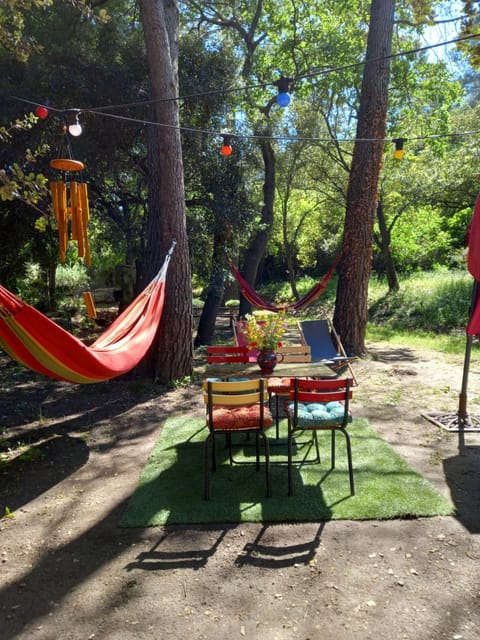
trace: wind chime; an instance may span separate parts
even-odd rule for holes
[[[81,135],[81,126],[78,121],[78,110],[71,110],[74,112],[64,112],[65,122],[63,129],[64,134],[59,152],[59,157],[50,161],[50,166],[60,173],[59,178],[50,182],[53,210],[57,225],[59,242],[59,250],[61,262],[65,263],[67,247],[69,240],[76,241],[78,256],[83,258],[86,266],[91,266],[91,261],[88,236],[89,208],[87,184],[79,180],[75,180],[70,174],[83,171],[85,165],[80,161],[73,159],[70,145],[66,136],[68,131],[73,136]]]

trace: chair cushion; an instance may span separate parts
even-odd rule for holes
[[[234,431],[245,430],[255,428],[259,428],[260,420],[260,409],[259,405],[253,405],[242,407],[223,407],[219,406],[213,407],[213,421],[215,430],[230,430]],[[273,423],[272,415],[267,407],[264,407],[264,428],[270,427]]]
[[[310,403],[308,404],[298,403],[297,422],[298,427],[313,428],[316,424],[320,427],[329,427],[337,425],[343,421],[344,413],[344,405],[337,401],[325,403]],[[290,417],[293,417],[295,404],[291,401],[287,406],[287,412]],[[349,412],[347,419],[348,423],[352,421],[352,416]]]
[[[289,394],[290,384],[291,378],[281,377],[273,377],[268,379],[268,391],[271,393],[281,394],[281,393],[285,394]]]

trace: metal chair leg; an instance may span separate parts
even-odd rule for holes
[[[288,427],[287,450],[287,456],[288,478],[288,494],[290,497],[293,493],[292,480],[292,444],[293,432],[291,429],[289,423]]]
[[[209,499],[209,467],[210,463],[209,456],[209,447],[210,433],[205,440],[204,449],[204,457],[205,455],[204,464],[204,499],[208,501]]]
[[[318,441],[317,432],[315,429],[313,432],[313,436],[316,452],[317,457],[316,462],[319,463],[321,462],[319,446]]]
[[[335,433],[336,429],[332,429],[331,432],[331,468],[334,469],[335,467]]]
[[[352,454],[351,449],[351,443],[350,436],[347,431],[343,428],[339,429],[344,433],[346,440],[347,452],[347,456],[349,472],[350,487],[351,495],[355,495],[354,479],[353,470]]]
[[[276,430],[276,437],[278,440],[279,436],[279,398],[278,394],[275,394],[275,410]]]
[[[267,497],[271,497],[271,487],[270,466],[270,462],[269,443],[268,438],[265,433],[261,432],[264,441],[265,453],[266,478]]]
[[[229,451],[229,459],[230,465],[233,465],[234,463],[232,445],[232,434],[227,432],[226,436],[228,449]]]

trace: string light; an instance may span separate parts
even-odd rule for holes
[[[35,115],[42,120],[47,118],[49,114],[48,110],[45,106],[41,105],[38,105],[35,110]]]
[[[63,114],[66,124],[68,131],[72,136],[77,137],[82,134],[82,127],[79,121],[79,115],[80,111],[77,109],[69,109],[71,110],[64,111]]]
[[[282,135],[278,136],[249,134],[245,133],[241,137],[245,139],[258,140],[267,140],[284,142],[337,143],[335,144],[362,142],[375,142],[394,143],[399,147],[394,152],[394,158],[399,159],[404,157],[403,143],[408,140],[404,138],[343,138],[304,136],[294,136]],[[219,136],[224,139],[221,149],[222,155],[231,155],[233,148],[229,151],[232,135],[216,131],[183,126],[177,126],[109,113],[105,111],[82,109],[82,113],[88,112],[105,117],[138,124],[174,129],[188,133]],[[467,131],[417,136],[409,136],[408,141],[419,141],[431,139],[440,139],[458,137],[470,137],[480,134],[480,129]],[[57,113],[65,118],[66,114],[75,114],[75,118],[71,120],[69,127],[65,126],[66,131],[77,124],[73,131],[80,131],[76,135],[80,135],[82,129],[78,119],[79,109],[65,111],[49,106],[49,110]],[[14,96],[9,98],[32,105],[43,106],[38,103]]]
[[[232,136],[227,134],[223,136],[223,142],[220,150],[222,155],[226,157],[227,157],[233,154],[233,149],[231,143]]]
[[[405,152],[403,148],[404,142],[407,140],[404,138],[397,138],[393,140],[394,144],[395,144],[394,157],[397,161],[403,159]]]
[[[277,103],[289,104],[291,100],[289,92],[291,83],[308,78],[341,71],[381,60],[408,55],[467,40],[479,38],[480,34],[469,34],[469,35],[430,45],[362,61],[328,69],[316,70],[291,78],[282,77],[273,83],[265,83],[233,89],[223,89],[186,96],[167,98],[94,108],[82,109],[83,113],[91,113],[125,121],[166,128],[172,128],[186,132],[213,135],[224,135],[218,132],[187,127],[181,127],[108,113],[107,110],[147,105],[153,103],[199,97],[204,97],[237,91],[244,91],[260,87],[277,86],[279,93],[277,97]],[[265,139],[283,141],[328,142],[342,143],[355,142],[378,142],[380,139],[343,138],[345,139],[289,136],[260,136],[246,134],[244,138],[255,139]],[[72,111],[75,115],[75,120],[68,125],[68,130],[71,135],[78,136],[83,132],[78,117],[80,109],[71,109],[66,112],[50,106],[49,110],[64,116]],[[414,137],[409,140],[420,140],[458,136],[467,136],[479,134],[480,131],[471,131]],[[17,100],[34,106],[46,108],[40,103],[14,96],[10,96],[11,99]],[[393,156],[399,159],[405,155],[403,149],[397,148]],[[384,143],[395,141],[391,139],[382,139]],[[406,140],[400,138],[396,141]],[[222,145],[227,147],[232,145]]]
[[[280,79],[274,82],[278,89],[278,94],[276,98],[276,101],[279,106],[283,108],[287,107],[291,101],[290,91],[293,78],[287,78],[283,76]]]

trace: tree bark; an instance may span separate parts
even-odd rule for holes
[[[391,252],[391,231],[386,222],[382,199],[380,196],[377,208],[377,219],[379,227],[379,237],[377,241],[382,254],[389,292],[398,291],[399,289],[399,284],[397,275]]]
[[[343,255],[340,265],[334,321],[335,328],[341,337],[346,351],[353,355],[362,355],[365,351],[365,336],[368,317],[368,284],[371,268],[373,241],[373,228],[377,203],[378,182],[382,163],[386,124],[390,70],[390,58],[395,8],[395,0],[372,0],[366,57],[361,90],[356,139],[349,179],[343,242]]]
[[[143,372],[162,383],[181,378],[191,374],[193,361],[191,273],[186,229],[182,159],[179,123],[178,94],[178,6],[176,0],[140,0],[141,18],[148,60],[152,98],[156,101],[153,108],[155,121],[164,126],[149,126],[148,133],[147,167],[149,192],[148,205],[147,238],[144,268],[144,282],[148,281],[156,274],[173,239],[177,242],[167,275],[165,304],[157,336],[142,366]]]
[[[223,208],[220,202],[213,202],[213,211],[215,220],[211,266],[210,273],[211,273],[204,305],[197,330],[197,334],[194,341],[194,347],[211,344],[214,336],[217,314],[224,296],[228,270],[228,248],[230,245],[229,230],[229,226],[222,220]]]

